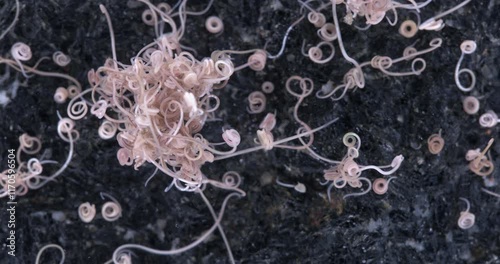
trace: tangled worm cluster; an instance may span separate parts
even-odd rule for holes
[[[358,63],[353,60],[352,62],[355,66],[344,75],[343,82],[335,87],[333,87],[333,82],[329,82],[316,92],[316,97],[321,99],[330,98],[335,101],[341,100],[346,94],[348,90],[353,90],[357,88],[363,88],[365,85],[365,79],[363,69],[363,67],[371,66],[372,68],[380,71],[386,75],[391,76],[398,77],[415,75],[419,75],[426,69],[426,60],[417,57],[433,51],[442,46],[442,39],[438,38],[430,40],[428,48],[418,51],[412,47],[407,47],[404,51],[402,57],[394,59],[387,56],[375,56],[369,61]],[[393,72],[389,70],[394,64],[412,59],[411,66],[411,71],[403,72]],[[345,53],[341,45],[341,51]]]
[[[27,194],[30,189],[33,190],[39,189],[48,183],[55,180],[68,166],[72,158],[74,146],[74,142],[78,139],[79,135],[78,131],[74,127],[74,122],[67,118],[62,118],[59,122],[57,128],[59,135],[62,139],[70,144],[70,148],[68,156],[64,164],[55,172],[49,176],[43,175],[45,165],[53,164],[57,164],[57,161],[47,160],[40,160],[36,158],[30,158],[27,162],[21,159],[21,154],[33,155],[37,154],[41,149],[42,145],[40,139],[32,137],[27,134],[22,134],[19,138],[19,145],[17,159],[18,169],[14,172],[15,177],[8,178],[8,174],[13,174],[6,170],[0,173],[0,198],[10,195],[22,196]],[[9,186],[14,186],[15,190],[10,189]]]
[[[68,115],[74,119],[83,118],[89,109],[83,95],[91,93],[91,114],[104,121],[99,130],[100,138],[109,139],[115,136],[121,148],[117,151],[117,157],[121,165],[133,166],[136,170],[145,163],[152,163],[162,172],[172,177],[177,188],[184,191],[193,191],[202,185],[201,165],[214,160],[214,155],[222,155],[234,152],[239,142],[239,134],[235,131],[225,131],[222,137],[230,148],[223,151],[217,150],[200,133],[209,114],[217,110],[219,106],[219,98],[211,93],[216,89],[224,87],[235,69],[226,52],[214,52],[211,57],[198,60],[189,52],[183,51],[179,42],[184,28],[178,28],[172,17],[176,14],[165,13],[158,8],[151,7],[143,19],[157,21],[160,16],[162,23],[168,23],[174,31],[162,34],[153,42],[147,45],[131,60],[131,64],[120,63],[114,59],[108,59],[102,67],[88,72],[88,80],[92,87],[72,99],[68,106]],[[254,62],[247,66],[255,67]],[[101,7],[104,13],[106,8]]]
[[[345,20],[347,23],[352,22],[352,18],[358,16],[366,18],[366,24],[371,25],[375,25],[379,23],[383,20],[385,16],[387,11],[393,9],[392,1],[390,0],[362,1],[364,0],[347,0],[346,3],[348,14]]]
[[[480,151],[480,149],[474,149],[468,151],[465,158],[469,161],[469,169],[477,175],[484,177],[490,175],[494,170],[494,164],[489,154],[487,156],[486,154],[491,147],[494,141],[493,137],[489,141],[487,145],[483,151]]]
[[[301,14],[304,8],[310,11],[307,16],[308,20],[317,28],[317,35],[323,41],[318,44],[309,48],[308,52],[305,52],[305,40],[302,47],[302,54],[316,63],[321,64],[329,62],[333,57],[335,53],[332,42],[337,39],[341,53],[345,60],[352,64],[354,67],[344,74],[343,82],[334,88],[332,80],[326,84],[316,93],[316,97],[323,99],[330,98],[335,101],[343,98],[348,90],[362,89],[365,85],[365,80],[364,73],[362,68],[369,65],[387,75],[392,76],[400,76],[419,75],[426,69],[426,60],[416,57],[432,51],[440,47],[443,41],[439,38],[433,39],[430,43],[430,48],[420,51],[413,48],[406,51],[402,58],[394,59],[384,56],[376,56],[369,62],[360,63],[348,55],[343,44],[339,21],[337,13],[337,5],[345,4],[347,14],[344,18],[344,22],[348,24],[352,24],[355,17],[365,17],[368,27],[379,23],[386,17],[389,24],[393,26],[397,24],[397,8],[417,11],[418,26],[420,23],[419,9],[424,7],[432,1],[428,1],[421,3],[417,3],[413,1],[409,4],[402,4],[396,1],[388,0],[348,0],[346,1],[331,1],[326,4],[322,4],[319,8],[314,9],[308,4],[312,1],[305,2],[299,1],[302,5],[301,10]],[[388,70],[393,64],[401,61],[413,59],[411,66],[411,71],[405,72],[392,72]],[[418,30],[417,24],[406,21],[401,25],[402,33],[407,37],[413,37]],[[330,6],[332,7],[333,23],[325,23],[324,15],[320,12]],[[282,54],[288,32],[306,16],[304,15],[291,25],[285,35],[280,53],[275,56],[270,55],[269,58],[275,58]],[[385,13],[391,9],[394,14],[394,21],[387,18]],[[322,47],[326,47],[330,49],[329,56],[325,56]]]
[[[379,24],[385,17],[390,25],[395,25],[397,22],[397,13],[396,9],[399,8],[411,10],[418,10],[423,7],[424,7],[431,2],[427,1],[422,3],[417,3],[414,1],[410,1],[409,0],[410,4],[402,4],[396,1],[388,0],[349,0],[345,1],[340,1],[345,3],[348,12],[344,20],[346,23],[351,24],[353,19],[358,16],[365,17],[367,25],[374,25]],[[386,15],[387,11],[391,11],[392,10],[394,14],[394,20],[391,21]]]
[[[336,165],[324,171],[324,177],[327,182],[325,184],[331,182],[328,188],[327,194],[329,199],[331,199],[330,192],[333,187],[340,189],[345,187],[348,185],[354,188],[362,188],[362,180],[368,184],[368,188],[364,192],[358,193],[348,194],[344,196],[344,199],[351,196],[357,196],[366,194],[372,189],[372,183],[367,177],[361,177],[362,172],[369,169],[375,170],[383,175],[389,175],[398,170],[404,158],[401,154],[395,157],[390,165],[386,166],[379,166],[369,165],[365,166],[357,164],[355,160],[353,160],[359,156],[359,149],[361,145],[361,140],[357,134],[351,132],[344,135],[343,140],[344,145],[348,148],[347,153],[342,160],[343,161],[336,162]],[[385,193],[385,185],[389,183],[390,179],[386,182],[383,182],[379,179],[375,180],[378,186],[374,189],[378,195]],[[391,170],[382,170],[389,168]],[[379,186],[380,182],[383,186]]]
[[[209,113],[215,111],[219,104],[219,98],[211,93],[214,88],[221,88],[233,73],[233,66],[228,57],[206,58],[199,62],[189,52],[174,52],[178,47],[174,38],[163,36],[149,47],[132,59],[133,65],[115,64],[110,60],[96,71],[89,71],[89,80],[93,85],[92,91],[94,103],[91,113],[100,118],[106,119],[99,130],[100,137],[107,139],[111,138],[117,130],[117,140],[121,148],[116,155],[121,165],[133,165],[137,169],[146,162],[153,163],[162,171],[176,180],[176,186],[181,189],[199,186],[202,178],[200,168],[205,162],[212,162],[215,154],[224,154],[214,149],[199,133],[203,127]],[[179,182],[184,182],[187,186],[181,186]]]

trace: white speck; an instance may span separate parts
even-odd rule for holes
[[[61,222],[65,220],[66,218],[65,214],[63,212],[59,211],[54,211],[56,212],[52,212],[52,219],[55,221]]]
[[[0,91],[0,104],[3,108],[4,107],[11,101],[9,97],[7,95],[6,91]]]
[[[278,0],[275,0],[271,3],[270,8],[274,11],[276,11],[284,8],[283,7],[282,3]]]
[[[405,245],[410,247],[414,249],[418,252],[422,252],[424,249],[424,248],[423,244],[415,241],[416,240],[410,239],[405,242]]]

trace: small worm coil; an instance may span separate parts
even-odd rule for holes
[[[106,221],[111,222],[115,221],[121,217],[121,213],[122,211],[121,206],[114,202],[106,202],[103,206],[101,212],[103,217]]]
[[[440,134],[432,134],[428,139],[427,141],[428,145],[428,149],[430,153],[435,155],[440,153],[441,152],[443,148],[445,143],[443,138],[442,138]]]
[[[96,214],[96,212],[95,205],[94,205],[87,202],[81,204],[78,209],[78,214],[80,218],[83,222],[87,223],[91,222],[94,218]]]
[[[14,44],[11,49],[11,53],[14,59],[16,60],[23,61],[27,61],[31,59],[32,55],[32,53],[30,47],[24,43],[20,42],[18,42]]]
[[[472,227],[475,223],[475,215],[471,213],[467,212],[461,212],[460,216],[458,220],[458,226],[462,229],[468,229]]]
[[[274,88],[274,84],[271,82],[267,81],[262,84],[261,88],[264,93],[269,94],[273,92],[275,87]]]
[[[238,146],[240,144],[241,140],[240,134],[234,129],[227,129],[229,130],[225,130],[222,135],[223,139],[226,143],[228,146],[233,147],[233,148]]]
[[[211,33],[216,34],[220,32],[224,29],[224,25],[222,21],[219,17],[215,16],[208,17],[205,23],[205,26],[208,32],[209,31]]]
[[[461,51],[465,54],[471,54],[475,52],[477,48],[477,45],[475,41],[469,40],[465,40],[467,41],[463,41],[460,46]]]
[[[241,176],[235,171],[229,171],[225,173],[222,178],[222,182],[229,187],[235,187],[235,188],[239,186],[241,182]]]
[[[60,88],[57,88],[55,93],[54,96],[54,100],[56,103],[63,104],[67,99],[69,95],[67,89],[63,87],[58,87]]]
[[[406,20],[400,25],[399,32],[403,37],[407,38],[411,38],[415,36],[418,30],[418,28],[416,24],[413,20]]]
[[[496,126],[496,123],[497,125],[499,119],[495,112],[491,111],[488,111],[482,115],[480,117],[479,122],[480,126],[484,127],[488,127],[488,128]]]
[[[382,178],[377,178],[373,183],[373,187],[372,187],[374,192],[379,195],[382,195],[386,193],[388,189],[388,183],[386,179]]]
[[[479,110],[480,106],[479,100],[475,97],[473,96],[469,96],[463,99],[463,108],[466,113],[470,115],[476,114]]]
[[[52,58],[55,63],[59,66],[64,67],[68,65],[71,61],[71,58],[67,55],[60,51],[56,51],[53,55]]]

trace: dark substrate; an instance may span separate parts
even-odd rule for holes
[[[341,200],[344,194],[360,190],[333,190],[331,203],[326,198],[326,187],[320,185],[323,170],[330,167],[301,152],[277,149],[267,152],[262,151],[206,165],[202,169],[209,177],[218,179],[225,171],[234,170],[241,174],[247,197],[230,201],[222,223],[236,259],[240,263],[500,263],[500,213],[498,199],[481,192],[483,180],[469,171],[464,157],[467,150],[484,146],[491,137],[498,139],[499,126],[486,130],[478,126],[479,115],[469,116],[464,113],[461,101],[465,95],[456,88],[453,72],[460,54],[459,44],[470,38],[478,43],[478,50],[465,58],[463,65],[473,70],[478,80],[473,95],[480,96],[481,113],[487,110],[500,111],[500,78],[498,68],[500,61],[499,2],[493,1],[474,1],[444,19],[447,25],[441,32],[419,32],[414,39],[405,39],[385,21],[365,32],[360,32],[342,23],[341,28],[347,52],[359,61],[367,61],[376,54],[400,57],[403,49],[416,41],[417,50],[427,48],[431,38],[442,37],[443,47],[424,57],[428,66],[421,76],[388,77],[372,69],[365,70],[367,87],[349,93],[344,100],[336,102],[309,97],[300,110],[300,116],[314,128],[336,117],[338,122],[315,135],[314,151],[332,159],[341,159],[345,153],[341,137],[348,131],[356,132],[362,140],[359,164],[388,164],[397,154],[404,154],[405,160],[387,194],[380,196],[373,194]],[[117,142],[100,140],[97,134],[99,121],[90,115],[76,125],[81,134],[71,165],[56,182],[18,198],[15,259],[6,254],[7,211],[2,208],[0,215],[2,246],[0,263],[33,263],[40,247],[55,242],[66,250],[66,263],[103,263],[111,258],[115,248],[126,243],[135,243],[161,249],[188,244],[199,236],[214,223],[199,195],[176,191],[162,192],[171,180],[165,176],[157,176],[144,188],[145,181],[154,170],[153,166],[143,166],[139,171],[120,166],[116,158]],[[134,5],[134,1],[55,1],[21,0],[22,8],[18,24],[0,43],[0,56],[7,56],[12,44],[20,40],[31,46],[33,57],[29,64],[58,50],[69,53],[73,61],[63,69],[46,60],[39,68],[60,71],[74,76],[87,87],[86,72],[101,65],[111,54],[108,26],[97,5],[104,3],[112,16],[119,60],[125,62],[154,38],[153,30],[141,22],[142,5]],[[264,71],[256,73],[248,69],[234,74],[226,88],[215,92],[221,99],[221,121],[209,123],[202,132],[208,140],[220,141],[221,126],[231,126],[242,134],[242,147],[252,147],[258,124],[265,114],[249,115],[246,111],[246,97],[265,81],[272,81],[276,87],[275,92],[268,96],[267,112],[277,111],[278,125],[293,120],[289,110],[297,100],[285,92],[284,83],[292,74],[312,78],[316,91],[331,78],[337,84],[351,66],[343,59],[336,43],[335,60],[324,65],[314,64],[299,51],[303,41],[317,43],[314,26],[304,21],[290,33],[284,56],[269,62]],[[286,28],[300,16],[297,1],[270,1],[232,1],[217,1],[206,15],[188,18],[186,35],[182,43],[197,50],[199,60],[215,50],[230,49],[242,50],[265,47],[272,53],[278,52]],[[56,132],[57,112],[65,113],[66,105],[56,105],[53,100],[54,89],[68,84],[65,80],[35,76],[27,80],[19,73],[10,69],[10,77],[0,84],[0,90],[7,90],[17,80],[23,84],[12,101],[0,111],[0,169],[6,169],[7,149],[18,147],[17,137],[23,133],[41,137],[46,157],[63,162],[68,152],[68,144],[59,139]],[[228,263],[226,250],[219,234],[215,233],[210,240],[184,254],[164,258],[134,250],[134,263]],[[99,211],[104,201],[99,198],[99,192],[107,192],[120,200],[124,214],[118,221],[109,223],[99,217],[89,224],[80,222],[76,209],[83,201],[94,203]],[[458,228],[457,219],[466,206],[458,197],[468,198],[476,218],[475,227],[465,231]],[[427,137],[441,130],[446,143],[441,155],[430,155],[426,145]],[[204,29],[204,19],[210,15],[220,15],[226,27],[220,36],[211,35]],[[15,1],[0,2],[0,32],[13,20]],[[421,16],[425,19],[458,3],[458,1],[437,1],[422,9]],[[308,193],[301,194],[269,182],[279,176],[282,181],[305,183]],[[206,195],[218,209],[227,192],[208,187]],[[42,258],[42,263],[58,263],[60,258],[58,251],[48,250]],[[297,127],[292,121],[276,139],[294,134]],[[497,167],[500,148],[498,141],[490,151]],[[188,9],[202,10],[204,3],[189,0]],[[410,62],[396,65],[395,71],[409,70]],[[416,16],[399,10],[399,21]],[[380,175],[370,171],[364,175],[373,180]],[[235,56],[235,65],[245,62],[243,56]],[[5,65],[0,65],[0,74],[6,73]],[[495,169],[494,178],[499,180],[499,172]],[[0,208],[7,207],[3,199]],[[61,212],[65,219],[56,218]],[[363,27],[362,19],[355,21]]]

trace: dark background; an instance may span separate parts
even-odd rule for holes
[[[230,201],[222,223],[237,261],[243,263],[499,263],[499,200],[482,192],[483,180],[469,171],[464,157],[467,150],[485,146],[490,137],[497,138],[499,128],[483,129],[478,124],[479,115],[490,109],[499,112],[500,80],[498,71],[500,47],[499,21],[500,1],[475,1],[445,18],[446,26],[441,32],[419,32],[413,39],[405,39],[397,33],[400,22],[416,16],[400,9],[398,26],[392,27],[385,21],[363,32],[341,22],[342,35],[348,53],[360,62],[369,60],[375,55],[400,57],[405,47],[419,40],[415,46],[418,50],[427,48],[430,40],[436,37],[443,38],[442,48],[423,56],[428,66],[421,76],[388,77],[373,69],[365,68],[366,85],[337,102],[308,97],[300,109],[300,117],[314,128],[338,116],[339,121],[315,135],[314,151],[326,157],[339,160],[346,154],[341,137],[347,132],[356,132],[362,139],[359,164],[389,165],[395,155],[403,154],[405,159],[386,195],[379,196],[373,193],[343,201],[342,196],[358,189],[333,190],[331,203],[325,198],[326,188],[318,182],[329,165],[315,160],[302,152],[276,149],[268,152],[262,151],[206,165],[202,169],[208,177],[218,179],[228,170],[238,171],[243,177],[242,189],[248,193],[245,198]],[[169,176],[158,175],[144,188],[144,183],[154,170],[153,166],[144,166],[138,171],[119,165],[116,158],[117,145],[115,140],[103,141],[97,136],[98,120],[89,115],[76,124],[80,135],[71,164],[58,180],[17,199],[16,258],[7,257],[4,242],[7,227],[6,198],[2,201],[0,217],[2,244],[0,263],[33,263],[40,248],[49,243],[60,244],[66,251],[66,263],[103,263],[111,258],[115,248],[127,242],[162,249],[185,245],[194,240],[214,223],[200,195],[176,191],[162,192],[170,182]],[[141,15],[145,7],[132,1],[52,1],[21,0],[20,18],[13,30],[0,43],[0,56],[9,56],[10,48],[18,40],[30,45],[34,57],[27,65],[58,50],[70,55],[73,61],[63,69],[46,60],[39,68],[71,74],[87,88],[86,74],[89,69],[100,67],[111,54],[108,26],[97,5],[104,4],[110,12],[115,32],[118,59],[125,63],[145,45],[154,40],[154,30],[142,23]],[[242,134],[241,148],[251,147],[259,124],[266,113],[251,115],[246,112],[246,97],[266,80],[276,85],[275,93],[268,95],[267,113],[277,111],[278,125],[288,121],[283,133],[275,132],[275,138],[283,138],[294,134],[297,127],[289,110],[297,100],[285,92],[284,83],[292,74],[310,78],[315,82],[315,91],[330,79],[337,84],[351,67],[342,57],[337,42],[335,59],[324,65],[314,64],[299,51],[303,41],[319,43],[315,28],[304,20],[290,34],[284,56],[270,61],[263,72],[254,72],[248,69],[235,73],[226,88],[215,92],[222,99],[218,115],[224,120],[208,123],[202,132],[209,141],[220,141],[221,126],[231,126]],[[279,50],[283,36],[289,25],[299,17],[299,4],[295,1],[242,1],[216,1],[207,14],[200,16],[188,16],[186,33],[182,43],[197,50],[199,60],[213,51],[223,49],[242,50],[265,47],[274,54]],[[0,168],[6,169],[7,148],[18,148],[17,137],[24,133],[41,138],[46,157],[64,163],[69,146],[56,135],[57,112],[66,113],[66,104],[58,105],[52,100],[55,88],[68,85],[67,80],[35,76],[28,80],[11,68],[9,78],[0,84],[0,90],[7,90],[17,80],[24,84],[6,107],[0,110]],[[134,263],[225,263],[229,260],[222,240],[216,230],[210,240],[183,254],[164,258],[134,250]],[[465,95],[455,85],[453,73],[460,54],[459,44],[466,39],[476,40],[478,48],[474,54],[466,56],[462,65],[473,70],[477,77],[476,88],[470,94],[478,96],[481,103],[480,113],[473,116],[464,114],[461,102]],[[104,203],[98,192],[107,192],[116,198],[123,206],[123,216],[116,222],[106,222],[99,216],[88,225],[78,219],[77,207],[84,202],[94,203],[98,211]],[[466,206],[458,197],[468,198],[476,218],[475,227],[465,231],[458,228],[457,219]],[[431,155],[427,150],[426,139],[441,129],[446,145],[441,155]],[[455,5],[459,1],[435,1],[420,11],[423,20]],[[217,36],[207,33],[203,22],[210,15],[219,15],[224,21],[224,32]],[[15,1],[0,2],[0,32],[13,20]],[[307,193],[301,194],[273,183],[278,175],[282,181],[293,183],[299,181],[307,185]],[[205,193],[218,211],[227,192],[209,187]],[[52,248],[44,253],[41,263],[59,263],[60,253]],[[206,5],[198,1],[188,1],[188,10],[201,10]],[[498,168],[499,142],[493,145],[491,153]],[[408,71],[410,62],[396,64],[392,71]],[[235,55],[234,61],[237,66],[246,61],[246,56]],[[362,174],[372,180],[380,176],[372,170]],[[65,220],[54,220],[53,215],[62,212]],[[56,171],[58,166],[45,167],[47,173]],[[357,18],[355,25],[364,26],[364,19]],[[323,12],[331,22],[331,8]],[[0,64],[0,74],[6,73],[6,67]],[[498,180],[499,174],[496,169],[493,176]]]

